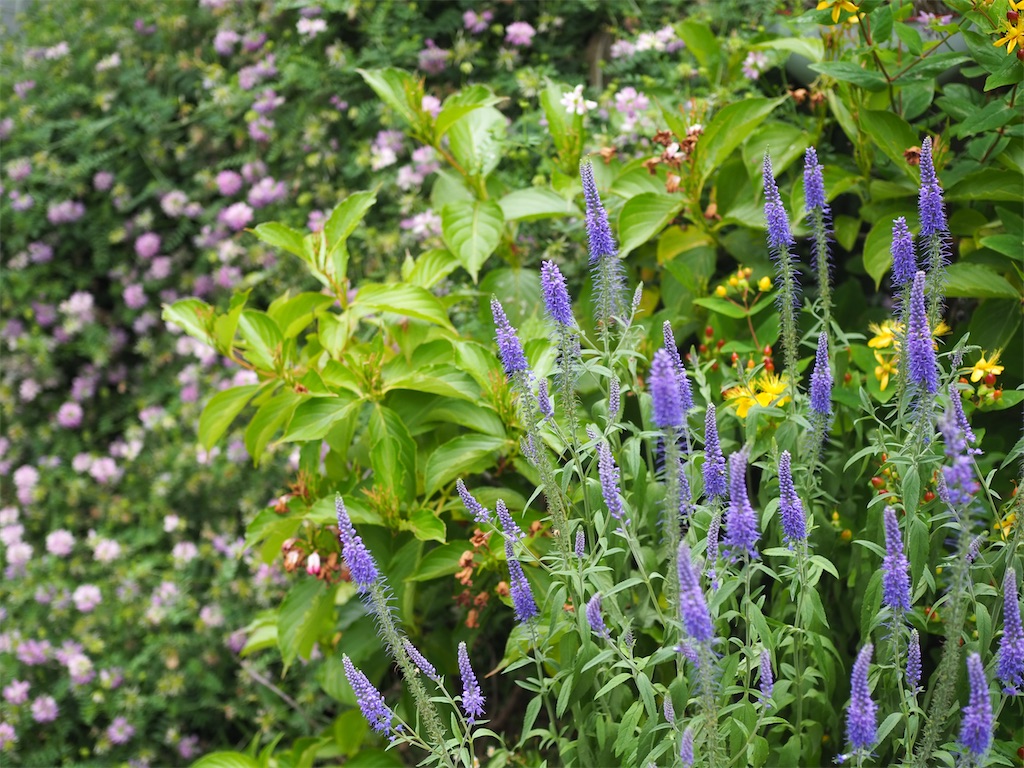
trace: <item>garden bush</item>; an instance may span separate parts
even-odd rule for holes
[[[216,765],[461,763],[818,765],[829,761],[1012,764],[1022,712],[1014,691],[1019,543],[1021,208],[1020,34],[1014,8],[953,2],[946,17],[884,3],[824,3],[765,30],[765,8],[717,5],[678,20],[669,5],[475,6],[446,3],[249,4],[205,1],[146,10],[81,1],[25,26],[26,44],[4,48],[16,95],[3,105],[5,258],[5,564],[13,587],[3,639],[3,748],[23,764],[136,761]],[[998,677],[1007,689],[994,710],[982,690]],[[903,671],[919,644],[920,691]]]

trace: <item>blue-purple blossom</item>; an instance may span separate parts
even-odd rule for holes
[[[673,703],[670,695],[666,695],[663,704],[663,713],[666,721],[671,724],[675,722],[675,712]]]
[[[967,659],[969,690],[969,704],[964,707],[959,738],[960,743],[977,759],[984,756],[991,744],[993,732],[993,714],[988,685],[980,655],[972,652]]]
[[[379,692],[359,669],[355,667],[348,655],[343,655],[343,665],[346,676],[356,698],[357,703],[363,715],[373,729],[380,733],[389,732],[394,715]]]
[[[958,427],[961,431],[965,440],[968,444],[975,443],[977,439],[968,421],[962,405],[961,394],[956,382],[952,382],[949,386],[948,391],[954,416]],[[970,452],[974,454],[980,454],[982,450],[975,448],[970,448]]]
[[[544,261],[541,270],[541,284],[547,315],[556,323],[571,329],[575,325],[571,308],[571,304],[564,277],[555,263],[551,261]]]
[[[692,727],[688,726],[684,731],[681,739],[680,750],[680,758],[684,768],[692,768],[694,761],[694,735]]]
[[[969,506],[979,486],[975,479],[973,464],[962,430],[958,427],[956,415],[951,409],[947,409],[938,420],[938,427],[943,439],[944,451],[948,461],[941,469],[938,486],[940,497],[949,506],[959,510],[964,510]]]
[[[709,501],[714,498],[724,498],[726,494],[726,462],[720,446],[716,417],[716,406],[708,402],[705,421],[705,460],[703,466],[704,495]]]
[[[719,549],[720,528],[722,519],[720,514],[714,513],[710,522],[707,534],[706,549],[707,569],[706,574],[709,581],[709,586],[712,591],[716,591],[719,587],[719,583],[717,577],[717,564]]]
[[[925,286],[926,274],[919,270],[914,277],[910,295],[910,307],[907,334],[907,363],[909,382],[921,388],[933,395],[938,390],[938,369],[931,331],[928,323],[925,300]]]
[[[886,545],[886,554],[883,559],[883,603],[895,612],[905,612],[910,610],[911,606],[909,563],[904,553],[901,533],[895,511],[892,507],[886,506],[883,513]]]
[[[851,699],[847,715],[847,735],[853,750],[869,750],[875,745],[877,729],[877,705],[871,698],[868,680],[868,672],[874,645],[867,643],[860,651],[853,666],[851,677]]]
[[[617,377],[613,376],[609,383],[609,389],[608,408],[609,418],[614,419],[617,415],[620,408],[621,386]]]
[[[521,564],[515,556],[510,539],[505,540],[505,551],[510,577],[510,594],[517,619],[520,623],[524,623],[537,616],[539,612],[528,581],[526,577]]]
[[[664,349],[659,349],[655,354],[651,367],[650,378],[650,391],[652,399],[653,420],[658,427],[667,428],[680,426],[683,421],[683,413],[680,395],[680,389],[674,365],[668,352]]]
[[[574,553],[577,558],[582,559],[585,555],[585,547],[586,543],[585,532],[581,526],[576,533],[574,547]]]
[[[690,551],[685,542],[680,544],[678,552],[678,570],[680,614],[687,635],[698,643],[710,643],[714,636],[713,626],[705,598],[700,586],[699,573],[692,562]]]
[[[917,629],[912,629],[908,643],[908,651],[905,675],[905,679],[909,690],[913,693],[919,690],[922,669],[921,664],[921,651],[919,634]]]
[[[685,471],[685,465],[681,458],[677,458],[677,472],[679,488],[679,517],[681,521],[688,521],[693,511],[693,504],[692,493],[688,477]]]
[[[786,258],[791,258],[787,251],[795,242],[791,233],[787,215],[775,181],[770,155],[766,152],[764,158],[763,166],[764,210],[767,227],[767,233],[769,248],[774,258],[779,258],[782,252],[786,252]]]
[[[479,503],[467,489],[461,478],[456,481],[456,488],[465,507],[474,516],[474,520],[478,523],[483,524],[490,522],[490,512]]]
[[[671,357],[678,381],[680,396],[680,401],[684,422],[687,414],[694,408],[694,403],[690,384],[686,370],[676,344],[670,321],[664,321],[663,328],[664,347]]]
[[[893,221],[891,250],[892,260],[892,281],[896,286],[903,287],[912,281],[917,269],[914,248],[913,239],[904,217],[898,217]]]
[[[932,142],[930,137],[926,137],[922,144],[920,159],[921,184],[919,195],[919,215],[921,223],[921,237],[926,239],[935,236],[942,236],[948,229],[943,203],[943,193],[935,172],[932,153]]]
[[[1004,620],[1003,635],[1000,642],[996,675],[1007,691],[1017,694],[1024,688],[1024,628],[1021,617],[1016,571],[1012,567],[1007,569],[1003,584],[1004,592]]]
[[[815,147],[808,147],[805,153],[805,160],[803,176],[804,180],[805,200],[806,211],[810,212],[817,208],[827,213],[828,209],[822,174],[823,168],[818,162]]]
[[[602,496],[610,515],[616,520],[622,522],[629,522],[624,520],[624,512],[619,489],[620,473],[607,443],[601,442],[598,447],[598,465]]]
[[[403,647],[409,657],[423,674],[432,680],[439,682],[440,678],[435,668],[419,651],[407,638],[403,638]]]
[[[509,323],[501,304],[497,299],[492,297],[491,302],[491,307],[496,329],[496,336],[499,354],[507,375],[512,376],[517,372],[530,370],[515,329]]]
[[[541,379],[538,385],[537,400],[539,412],[546,418],[553,418],[554,414],[552,401],[548,391],[547,380]]]
[[[458,647],[458,664],[463,685],[462,702],[462,708],[466,715],[470,724],[474,723],[476,719],[483,716],[485,700],[475,674],[471,666],[466,644],[463,640]]]
[[[725,549],[732,561],[748,556],[753,558],[757,557],[756,545],[760,537],[757,516],[750,503],[746,483],[747,454],[745,449],[731,455],[729,461],[730,478],[729,485],[730,497],[725,524],[726,528]]]
[[[588,160],[580,163],[580,172],[586,207],[586,224],[589,240],[590,266],[597,266],[600,261],[606,257],[618,258],[618,249],[611,231],[606,211],[602,203],[597,189],[592,166]]]
[[[496,513],[500,523],[501,528],[507,539],[522,539],[526,536],[512,517],[503,500],[499,499],[496,503]]]
[[[796,491],[792,476],[791,465],[791,453],[787,450],[780,453],[778,467],[780,494],[780,514],[784,540],[789,547],[797,546],[805,542],[807,536],[806,527],[806,517],[802,503]]]
[[[770,653],[767,648],[761,650],[760,659],[760,676],[759,687],[763,702],[772,697],[774,682]]]
[[[365,592],[379,579],[379,572],[372,555],[365,546],[361,538],[356,532],[345,507],[340,494],[336,499],[336,512],[343,557],[351,575],[352,582],[355,583],[360,592]]]
[[[816,350],[815,362],[811,378],[810,395],[810,403],[812,411],[820,416],[827,417],[831,416],[832,411],[831,400],[831,395],[833,380],[829,363],[828,340],[828,335],[824,331],[819,334]]]
[[[596,593],[587,603],[585,609],[585,614],[590,627],[595,634],[602,638],[607,638],[610,636],[602,615],[602,598],[600,593]]]

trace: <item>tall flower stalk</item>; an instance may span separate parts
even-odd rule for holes
[[[796,311],[799,303],[800,288],[797,277],[798,273],[795,258],[791,251],[795,241],[791,233],[788,217],[774,178],[770,155],[766,151],[763,164],[764,210],[767,227],[767,239],[769,252],[776,265],[779,287],[776,301],[780,316],[784,363],[790,384],[795,390],[797,378],[798,336]]]
[[[830,257],[829,246],[831,239],[831,213],[826,197],[822,172],[823,168],[818,162],[816,150],[809,146],[805,153],[804,175],[805,207],[810,223],[812,250],[812,265],[817,276],[819,299],[824,330],[828,332],[831,325],[831,308]]]
[[[945,267],[948,257],[950,236],[943,201],[943,193],[934,168],[932,137],[926,137],[921,145],[920,166],[919,214],[921,226],[919,237],[922,259],[928,275],[928,290],[929,298],[927,315],[930,324],[935,327],[941,318],[943,296],[945,280]]]
[[[576,443],[578,428],[576,385],[581,368],[579,335],[564,278],[559,269],[552,261],[544,261],[541,270],[541,286],[546,312],[553,326],[557,352],[556,363],[556,386],[562,411],[565,415],[568,435],[572,448],[577,449]]]
[[[588,233],[590,265],[594,281],[595,320],[607,353],[610,346],[609,336],[615,317],[624,318],[627,310],[624,269],[618,255],[618,248],[611,231],[606,212],[597,189],[592,166],[589,160],[583,160],[579,166],[586,208],[586,228]]]

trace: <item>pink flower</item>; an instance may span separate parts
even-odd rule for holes
[[[506,32],[505,41],[511,45],[523,47],[527,47],[531,46],[532,40],[537,31],[527,22],[515,22],[506,27]]]
[[[28,693],[30,689],[30,684],[26,681],[21,681],[14,679],[8,685],[3,688],[3,698],[11,705],[16,706],[25,703],[28,699]]]
[[[247,204],[242,202],[238,202],[221,211],[217,219],[236,232],[243,229],[253,220],[253,209]]]
[[[76,429],[81,426],[83,415],[82,407],[78,403],[72,402],[65,402],[59,409],[56,417],[58,425],[66,429]]]
[[[193,542],[185,541],[176,544],[173,548],[171,553],[176,567],[181,567],[195,559],[198,555],[198,549]]]
[[[257,182],[250,190],[247,196],[247,201],[252,207],[257,209],[262,208],[277,202],[285,198],[287,194],[285,184],[270,177],[266,177]]]
[[[17,743],[18,739],[15,729],[11,724],[5,721],[0,721],[0,750],[4,750],[6,751],[9,746]]]
[[[59,557],[64,557],[71,553],[75,544],[75,540],[72,533],[64,529],[59,529],[48,534],[46,538],[46,550],[50,553]]]
[[[213,45],[215,51],[222,56],[228,56],[232,54],[234,50],[234,46],[239,42],[240,38],[239,34],[233,30],[224,29],[217,32],[214,38]]]
[[[101,457],[95,459],[88,470],[93,479],[102,484],[107,484],[119,478],[120,472],[115,461],[111,458],[107,457]]]
[[[102,601],[102,597],[100,589],[97,586],[89,584],[83,584],[76,588],[72,595],[72,600],[79,611],[83,613],[91,613]]]
[[[135,732],[134,727],[129,724],[126,718],[122,717],[117,717],[108,728],[106,732],[108,738],[112,744],[120,745],[126,743],[131,739]]]
[[[57,718],[59,711],[56,701],[52,696],[45,695],[37,698],[31,704],[31,713],[34,720],[39,723],[46,723],[54,721]]]
[[[125,303],[129,308],[135,310],[140,309],[146,305],[148,301],[145,291],[142,285],[138,284],[131,284],[124,289],[123,296]]]
[[[221,195],[228,197],[235,195],[242,187],[243,181],[241,176],[237,172],[229,170],[225,170],[218,173],[216,179],[216,184]]]
[[[120,545],[117,541],[109,539],[98,539],[93,546],[93,554],[96,561],[103,563],[107,563],[111,562],[119,557],[121,553],[121,549]]]
[[[98,171],[93,177],[93,186],[98,191],[107,191],[114,185],[115,177],[113,173],[106,171]]]
[[[65,200],[49,204],[47,212],[47,217],[50,223],[55,225],[59,224],[70,223],[77,221],[83,217],[85,213],[85,206],[80,202],[72,200]]]
[[[426,47],[419,52],[418,57],[418,67],[425,72],[432,74],[437,74],[441,72],[446,68],[448,60],[451,56],[451,51],[437,47],[432,39],[427,39],[425,42]]]
[[[423,96],[421,103],[421,109],[425,112],[436,118],[441,110],[441,101],[436,97],[430,94]]]
[[[30,639],[22,642],[18,645],[16,652],[16,656],[20,662],[28,666],[35,666],[43,664],[51,658],[51,654],[52,648],[50,642],[43,640],[39,641]]]
[[[136,253],[140,258],[149,259],[159,253],[161,246],[161,239],[159,235],[148,231],[137,238],[134,245]]]
[[[74,686],[80,686],[85,685],[92,681],[95,677],[95,670],[92,661],[83,654],[79,653],[71,656],[67,661],[67,667],[71,681]]]
[[[484,11],[481,15],[472,10],[467,10],[463,15],[463,20],[465,29],[474,35],[484,32],[493,18],[493,13],[490,11]]]
[[[314,576],[319,575],[321,568],[321,560],[319,555],[317,552],[313,552],[308,556],[306,566],[307,573]]]

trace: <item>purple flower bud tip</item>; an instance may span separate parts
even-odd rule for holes
[[[783,451],[780,456],[778,465],[780,492],[780,513],[784,539],[789,546],[798,545],[806,540],[806,517],[802,503],[796,491],[792,477],[791,462],[791,456],[789,451]]]
[[[847,728],[848,738],[853,750],[869,750],[875,744],[877,729],[877,704],[871,699],[868,678],[868,671],[874,647],[869,643],[861,649],[854,664],[851,676],[851,699],[847,717]]]
[[[961,744],[977,759],[982,757],[991,745],[993,733],[993,714],[988,685],[980,655],[972,652],[967,658],[968,677],[970,692],[968,705],[964,707],[959,739]]]
[[[364,716],[373,729],[380,733],[385,733],[390,729],[394,714],[386,704],[382,696],[359,669],[355,667],[348,655],[343,655],[343,665],[347,678],[356,698],[358,705]]]
[[[895,612],[905,612],[910,610],[911,606],[909,563],[904,553],[901,534],[895,512],[892,507],[886,506],[883,512],[887,555],[883,558],[883,602]]]
[[[899,217],[893,221],[891,253],[893,261],[892,272],[893,283],[901,287],[911,282],[917,270],[913,240],[904,217]]]
[[[810,402],[812,411],[822,417],[830,417],[832,412],[831,395],[833,380],[829,361],[828,344],[828,335],[823,331],[819,336],[816,350],[815,361],[811,379]]]
[[[683,420],[679,385],[675,368],[668,352],[664,349],[659,349],[655,354],[651,367],[650,380],[651,395],[653,403],[653,418],[656,425],[662,428],[679,427]]]
[[[765,197],[764,210],[767,227],[768,244],[773,256],[779,257],[782,252],[788,253],[788,249],[795,241],[791,233],[787,215],[774,178],[770,155],[766,152],[764,159],[763,170],[764,195]]]
[[[550,260],[542,263],[541,276],[541,286],[547,312],[550,318],[556,323],[566,327],[574,327],[574,321],[571,309],[571,303],[564,278],[556,264]]]
[[[818,162],[816,151],[813,147],[808,147],[805,153],[804,180],[806,210],[809,212],[816,208],[827,210],[827,205],[822,172],[823,168]]]
[[[927,318],[925,298],[925,286],[926,274],[919,270],[914,276],[910,297],[910,309],[907,333],[908,374],[910,382],[931,394],[936,393],[938,388],[938,372],[935,352]]]
[[[505,552],[510,575],[510,594],[517,619],[522,624],[537,616],[539,612],[528,581],[526,577],[521,564],[515,556],[510,539],[505,540]]]
[[[355,530],[348,515],[340,494],[336,499],[336,510],[339,532],[339,539],[342,546],[342,555],[350,571],[352,582],[356,584],[361,593],[367,591],[380,576],[374,560],[372,556]]]
[[[586,617],[593,632],[600,637],[605,639],[609,637],[609,633],[602,616],[602,598],[599,592],[587,602],[585,610]]]
[[[1007,690],[1018,693],[1024,689],[1024,628],[1022,624],[1016,570],[1010,567],[1006,573],[1003,584],[1004,592],[1004,631],[1000,643],[997,670],[997,676]]]
[[[679,587],[680,613],[687,635],[698,643],[709,643],[713,640],[714,632],[709,610],[699,582],[699,573],[692,562],[690,550],[684,542],[679,545],[677,563]]]
[[[729,464],[730,474],[729,488],[730,496],[726,519],[726,548],[732,561],[746,556],[757,557],[756,545],[760,537],[757,516],[750,503],[747,490],[746,481],[747,454],[745,449],[731,455]]]
[[[496,298],[492,298],[491,307],[496,329],[496,336],[499,354],[507,375],[512,376],[517,372],[530,370],[528,365],[522,347],[515,330],[509,323],[502,306]]]
[[[721,450],[717,426],[716,409],[713,403],[708,403],[705,421],[705,459],[703,467],[704,494],[707,499],[724,498],[726,494],[726,465],[724,455]]]
[[[593,168],[589,161],[582,161],[580,167],[580,171],[586,207],[586,227],[589,235],[590,257],[590,266],[595,266],[602,258],[610,256],[617,258],[617,247],[611,232],[606,212],[599,195],[594,177]]]
[[[607,443],[601,442],[598,447],[598,465],[602,496],[610,515],[616,520],[622,522],[624,521],[624,512],[619,490],[620,473]]]
[[[470,663],[466,642],[459,642],[458,651],[458,663],[463,684],[462,707],[470,723],[483,716],[485,700],[475,674]]]

